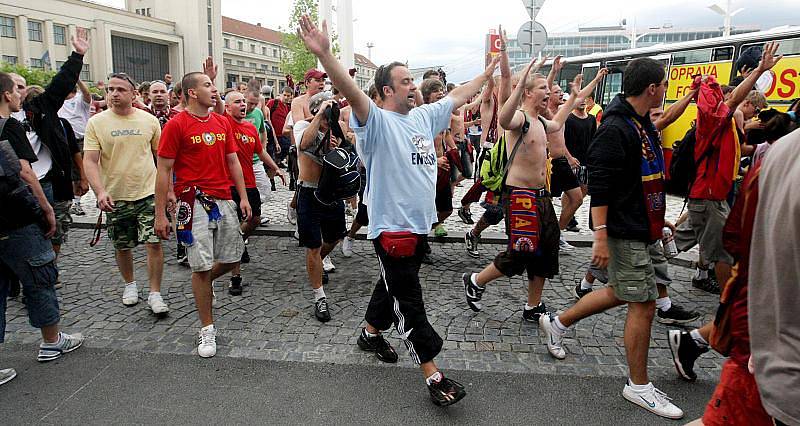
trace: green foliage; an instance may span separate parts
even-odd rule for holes
[[[283,34],[283,43],[289,53],[282,58],[281,63],[281,69],[283,73],[291,75],[295,82],[302,82],[306,70],[317,67],[317,58],[307,50],[302,41],[297,34],[300,19],[303,14],[308,14],[313,22],[318,22],[319,13],[317,0],[294,0],[288,28],[279,28]],[[339,50],[336,33],[331,33],[333,54],[337,54]]]
[[[53,71],[48,71],[28,68],[22,65],[2,62],[0,65],[0,71],[8,73],[14,73],[18,74],[24,78],[29,86],[34,85],[38,85],[44,87],[48,85],[57,72]]]

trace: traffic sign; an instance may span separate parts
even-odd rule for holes
[[[528,21],[521,26],[517,34],[517,42],[522,51],[529,54],[532,57],[537,55],[545,48],[547,40],[547,32],[542,24],[534,21]]]

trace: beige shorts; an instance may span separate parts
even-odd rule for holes
[[[640,241],[620,239],[608,237],[608,244],[610,256],[608,267],[609,286],[613,288],[616,298],[626,302],[646,302],[656,300],[658,296],[655,273],[650,253],[650,245]]]
[[[193,244],[187,247],[187,255],[189,264],[193,272],[202,272],[210,270],[215,262],[224,263],[234,263],[239,262],[244,250],[244,242],[239,231],[239,220],[235,206],[232,200],[215,200],[222,217],[219,221],[209,221],[208,216],[199,201],[195,200],[192,227]]]
[[[724,248],[723,244],[722,231],[729,215],[730,209],[726,201],[690,199],[688,203],[688,221],[691,226],[693,232],[696,240],[700,246],[700,251],[703,258],[708,262],[714,262],[721,261],[732,265],[734,262],[732,257]]]

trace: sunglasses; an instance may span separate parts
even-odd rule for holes
[[[108,75],[108,79],[115,78],[121,79],[126,81],[131,84],[134,89],[138,88],[135,82],[130,76],[125,73],[112,73]]]

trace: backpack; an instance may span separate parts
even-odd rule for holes
[[[520,136],[514,146],[510,155],[506,156],[506,146],[505,133],[501,136],[488,153],[481,166],[480,174],[482,181],[482,185],[491,191],[496,192],[502,191],[508,170],[517,150],[521,144],[523,139],[529,128],[530,124],[527,114],[525,114],[525,122],[522,127]],[[543,118],[539,116],[538,118],[542,124],[546,126],[546,123]]]
[[[43,219],[43,213],[37,199],[33,195],[29,187],[20,177],[21,168],[19,159],[9,141],[0,139],[0,203],[4,208],[0,210],[0,230],[7,231],[16,229]],[[8,119],[0,119],[0,135]]]
[[[669,183],[671,192],[677,195],[688,197],[689,194],[696,177],[697,165],[709,157],[713,151],[713,146],[709,145],[708,149],[703,154],[699,160],[695,161],[696,132],[695,128],[691,128],[684,136],[681,141],[678,141],[674,147],[670,165],[670,178]]]

